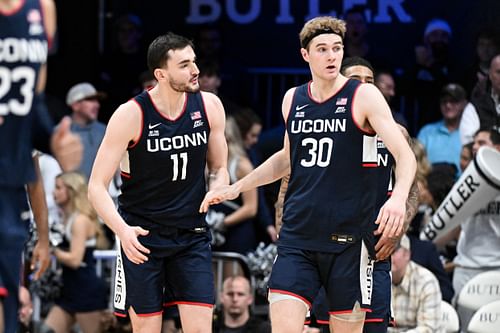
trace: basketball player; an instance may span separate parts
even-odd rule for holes
[[[348,79],[339,73],[343,52],[343,40],[345,32],[345,21],[330,17],[317,17],[307,22],[300,33],[301,53],[304,60],[309,63],[312,76],[312,82],[291,89],[285,94],[282,111],[287,127],[283,149],[272,156],[247,176],[231,186],[224,186],[207,194],[199,210],[205,211],[209,205],[234,198],[241,192],[276,180],[290,173],[289,188],[285,197],[283,223],[278,243],[278,253],[269,282],[269,295],[271,322],[275,333],[298,333],[302,331],[306,313],[322,284],[325,288],[329,305],[330,325],[336,333],[351,332],[362,332],[365,313],[370,308],[373,262],[368,256],[375,257],[372,223],[375,219],[378,226],[377,233],[387,238],[400,236],[403,232],[406,199],[415,174],[416,164],[412,151],[393,120],[389,107],[376,87]],[[377,140],[375,133],[382,138],[398,165],[393,193],[377,214],[375,201],[377,181]]]
[[[50,42],[55,32],[55,8],[52,0],[0,0],[0,171],[0,327],[0,331],[12,332],[16,331],[18,300],[18,291],[22,250],[27,237],[28,224],[26,219],[28,208],[26,199],[25,184],[31,183],[36,179],[32,156],[33,146],[47,153],[50,149],[65,169],[72,169],[80,163],[81,155],[81,145],[78,138],[69,132],[70,124],[68,118],[53,132],[51,121],[43,102],[42,94],[45,84],[47,55]],[[48,235],[41,236],[41,240],[47,240],[38,244],[43,252],[48,252]]]
[[[227,147],[224,135],[225,122],[224,109],[218,97],[211,93],[199,92],[198,69],[192,43],[187,38],[171,33],[155,38],[148,48],[148,66],[158,82],[155,87],[138,95],[118,108],[111,118],[96,158],[90,180],[89,193],[91,201],[98,213],[119,238],[122,250],[118,261],[115,285],[115,313],[121,315],[130,314],[134,332],[161,332],[163,289],[169,297],[168,305],[178,305],[183,332],[210,332],[214,300],[209,231],[206,227],[205,216],[197,211],[206,191],[205,176],[205,165],[209,166],[210,187],[228,184],[229,178],[226,167]],[[107,191],[108,185],[119,164],[123,182],[118,211]]]
[[[376,246],[377,256],[379,260],[375,262],[373,276],[373,293],[371,305],[371,311],[366,314],[363,333],[379,333],[386,332],[391,316],[391,291],[390,260],[385,253],[393,253],[399,238],[393,239],[379,239]],[[377,207],[382,206],[392,191],[393,182],[391,178],[394,159],[388,152],[382,141],[378,141],[378,155],[377,162],[379,173]],[[342,60],[341,74],[349,78],[358,80],[363,83],[374,83],[374,70],[370,63],[362,57],[349,57]],[[325,292],[323,287],[313,301],[312,309],[318,324],[329,325],[329,319],[328,306],[325,297]],[[418,189],[414,183],[410,191],[406,206],[407,210],[404,230],[406,231],[409,224],[416,212],[418,205]],[[283,177],[276,206],[282,207],[288,184],[289,177]],[[277,228],[281,227],[281,212],[277,212]],[[409,136],[406,130],[402,126],[398,126],[408,141]],[[329,332],[328,327],[322,327],[323,332]]]

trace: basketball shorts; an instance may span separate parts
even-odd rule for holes
[[[213,307],[214,301],[214,284],[211,261],[210,235],[208,230],[201,233],[188,230],[178,229],[172,234],[171,229],[167,235],[158,230],[150,230],[148,235],[139,237],[140,243],[151,251],[146,262],[138,265],[131,262],[121,249],[117,259],[114,292],[114,300],[115,314],[119,316],[126,316],[129,307],[133,307],[137,315],[142,316],[161,315],[164,306],[186,304]]]
[[[391,267],[390,258],[383,261],[375,262],[373,276],[374,285],[371,306],[371,311],[366,313],[364,328],[364,333],[373,333],[386,332],[391,316],[391,278],[390,271]],[[312,305],[312,313],[313,313],[317,323],[323,325],[329,325],[329,316],[328,303],[326,300],[326,296],[325,289],[322,287],[315,298]],[[311,320],[306,317],[306,324]]]
[[[352,310],[358,301],[363,311],[370,311],[373,283],[373,262],[370,258],[363,241],[359,241],[354,244],[347,246],[345,250],[339,253],[333,253],[321,252],[278,246],[278,251],[269,282],[269,292],[287,294],[298,298],[307,304],[310,308],[321,286],[325,287],[329,314],[342,313]]]

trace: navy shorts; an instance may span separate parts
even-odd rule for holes
[[[391,264],[390,259],[385,259],[387,260],[375,262],[373,275],[374,285],[371,306],[371,311],[366,313],[364,329],[363,333],[371,333],[386,332],[391,315],[391,274],[390,276]],[[324,288],[322,287],[314,300],[312,306],[312,312],[314,315],[318,324],[327,325],[329,324],[329,316],[328,303],[326,300],[326,294]]]
[[[151,230],[147,236],[139,236],[139,242],[151,251],[146,262],[138,265],[130,262],[122,250],[118,257],[115,277],[114,300],[115,314],[119,316],[126,316],[130,305],[138,315],[148,316],[161,314],[164,306],[169,306],[179,304],[188,304],[213,307],[214,301],[214,285],[210,244],[211,238],[208,230],[201,233],[179,229],[173,233],[171,229],[168,234],[157,230]]]
[[[329,305],[328,311],[330,314],[341,313],[352,310],[357,300],[364,311],[370,311],[371,295],[373,284],[372,276],[373,262],[369,257],[368,252],[362,241],[358,241],[354,244],[347,246],[345,250],[339,253],[329,253],[291,248],[278,245],[278,254],[272,270],[269,282],[269,292],[280,293],[294,296],[302,300],[310,307],[321,286],[325,287],[327,297]]]
[[[21,271],[21,258],[23,249],[28,236],[29,216],[29,210],[26,193],[24,187],[18,188],[4,188],[0,189],[0,281],[0,295],[4,308],[5,332],[14,332],[17,327],[18,305],[18,291],[20,283]]]
[[[364,333],[371,333],[386,332],[391,316],[391,295],[392,291],[391,278],[391,258],[385,259],[387,260],[375,262],[374,271],[374,285],[372,307],[372,311],[366,314]]]

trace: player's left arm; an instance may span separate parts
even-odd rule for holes
[[[214,94],[206,92],[202,92],[206,110],[206,112],[210,126],[210,133],[208,145],[207,160],[207,164],[209,175],[209,189],[211,190],[223,185],[229,185],[229,176],[227,168],[228,150],[224,132],[225,128],[225,114],[223,106],[219,98]]]
[[[393,118],[389,107],[379,90],[374,85],[364,84],[359,87],[357,97],[355,100],[356,120],[366,129],[373,129],[381,138],[394,158],[396,167],[395,170],[396,180],[391,197],[381,208],[375,223],[379,225],[376,233],[380,234],[384,237],[399,237],[404,231],[404,226],[406,214],[406,203],[410,189],[414,179],[416,171],[416,162],[414,154]]]

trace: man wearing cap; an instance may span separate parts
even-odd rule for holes
[[[413,87],[415,95],[418,115],[418,128],[428,123],[439,120],[438,106],[439,100],[439,89],[450,81],[451,73],[449,59],[449,48],[452,31],[450,26],[445,20],[437,18],[429,21],[424,29],[423,40],[423,44],[416,46],[415,50],[416,58],[416,67],[414,75],[414,83]]]
[[[419,132],[417,138],[425,147],[427,152],[428,158],[431,163],[439,163],[444,162],[454,164],[460,171],[460,158],[461,146],[459,130],[459,125],[461,116],[467,102],[465,90],[458,84],[451,83],[442,88],[440,96],[440,109],[443,117],[442,120],[426,125]]]
[[[105,97],[105,93],[98,92],[92,84],[85,82],[74,85],[68,92],[66,98],[66,103],[72,110],[72,121],[71,130],[80,136],[84,148],[82,160],[78,171],[85,175],[88,180],[97,151],[104,136],[106,127],[103,123],[97,121],[98,114],[100,107],[99,100]]]
[[[392,305],[394,310],[395,326],[388,329],[390,333],[413,331],[424,332],[445,332],[441,326],[441,293],[439,283],[437,279],[432,272],[421,266],[411,260],[410,239],[404,234],[396,250],[392,255],[391,259],[392,265],[391,269],[392,275]]]

